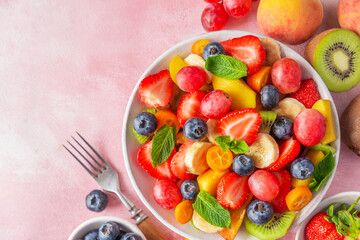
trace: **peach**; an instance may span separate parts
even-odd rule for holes
[[[360,37],[360,0],[339,0],[338,7],[338,20],[341,27],[345,29],[350,30],[356,32]]]
[[[257,22],[260,29],[265,35],[276,39],[284,43],[293,45],[302,43],[309,39],[314,34],[321,23],[323,18],[323,8],[320,0],[261,0],[257,13]]]

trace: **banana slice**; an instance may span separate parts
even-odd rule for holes
[[[215,144],[213,145],[218,145],[216,141],[215,140],[216,137],[221,135],[218,131],[218,124],[219,120],[217,119],[209,119],[206,124],[207,124],[208,130],[207,137],[210,143]]]
[[[206,160],[206,154],[209,148],[210,148],[214,145],[208,142],[195,142],[188,150],[185,156],[185,165],[188,173],[193,173],[191,174],[199,175],[206,171],[209,167]]]
[[[281,58],[281,52],[280,45],[272,39],[264,38],[265,39],[260,39],[261,44],[264,49],[266,53],[266,58],[263,64],[265,66],[272,66],[277,60]]]
[[[260,169],[268,167],[271,165],[278,159],[279,155],[279,148],[277,143],[274,138],[270,135],[265,133],[258,133],[258,134],[254,143],[249,146],[250,151],[246,154],[253,158],[255,162],[255,166]]]
[[[293,120],[295,120],[296,116],[303,110],[306,108],[302,103],[297,100],[293,98],[284,98],[279,102],[278,106],[272,109],[273,112],[277,113],[277,116],[280,117],[287,117]]]
[[[191,53],[183,60],[188,64],[193,66],[197,66],[200,67],[204,69],[208,77],[207,76],[206,83],[208,83],[208,84],[212,82],[212,75],[205,67],[205,60],[200,56],[196,54]]]
[[[192,219],[194,226],[200,230],[205,232],[208,233],[215,233],[220,231],[224,229],[223,228],[212,225],[205,220],[195,211],[193,213]]]

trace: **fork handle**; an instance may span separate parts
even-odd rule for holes
[[[138,226],[139,228],[145,236],[147,240],[166,240],[166,239],[162,233],[152,221],[151,219],[147,218],[141,222]]]

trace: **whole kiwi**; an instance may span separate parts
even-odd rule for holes
[[[340,120],[341,134],[342,140],[344,144],[345,144],[353,151],[359,156],[360,156],[360,94],[354,98],[346,108],[342,115]]]

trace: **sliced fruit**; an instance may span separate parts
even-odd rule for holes
[[[256,96],[256,105],[255,109],[258,111],[266,110],[262,104],[261,101],[261,96],[262,95],[258,94]]]
[[[262,121],[259,131],[261,133],[265,133],[269,134],[272,126],[276,119],[277,114],[275,112],[269,111],[259,111],[260,115],[261,115]]]
[[[243,80],[230,80],[221,78],[214,76],[213,76],[212,80],[213,86],[215,90],[222,90],[226,92],[226,93],[230,95],[232,101],[232,105],[231,109],[233,110],[237,110],[245,108],[255,108],[256,106],[256,92],[251,89]]]
[[[279,181],[280,185],[280,189],[279,193],[276,198],[268,202],[272,205],[274,212],[275,213],[279,213],[284,212],[287,206],[286,205],[285,199],[291,188],[291,176],[289,172],[285,169],[281,169],[279,170],[271,173],[276,176]]]
[[[236,209],[229,209],[230,214],[231,218],[231,228],[226,228],[219,232],[218,232],[224,239],[229,240],[234,240],[241,226],[245,216],[247,207],[251,201],[253,197],[251,193],[250,193],[246,201],[240,208]]]
[[[208,130],[207,137],[210,143],[215,144],[213,145],[218,145],[215,139],[219,136],[221,135],[218,130],[218,124],[219,120],[217,119],[209,119],[207,122]]]
[[[206,73],[207,74],[206,83],[211,83],[212,79],[212,75],[205,67],[205,61],[201,56],[191,53],[193,54],[189,54],[184,60],[188,65],[201,67]]]
[[[148,76],[141,81],[139,87],[139,93],[141,102],[147,106],[156,109],[167,106],[172,96],[173,90],[173,82],[171,81],[170,74],[168,70],[164,70],[154,74]]]
[[[301,148],[300,143],[296,140],[294,136],[289,139],[283,141],[279,143],[279,153],[280,151],[279,157],[276,162],[269,167],[268,166],[267,170],[272,171],[276,171],[284,167],[289,164],[299,155]]]
[[[181,144],[183,144],[188,140],[185,136],[183,132],[183,131],[179,132],[178,131],[176,138],[176,145]]]
[[[299,102],[303,103],[306,108],[311,108],[314,104],[317,101],[321,98],[320,94],[317,88],[317,86],[313,79],[305,79],[307,80],[302,80],[300,87],[300,89],[296,92],[289,95],[289,97],[297,99]]]
[[[177,116],[172,112],[168,110],[159,110],[155,115],[158,121],[158,125],[157,130],[161,128],[162,126],[166,125],[176,127],[177,133],[180,129],[180,125],[178,121]]]
[[[302,186],[309,186],[310,183],[313,182],[312,178],[308,178],[303,180],[298,179],[294,177],[291,177],[291,187],[294,188]]]
[[[287,232],[296,218],[296,212],[284,212],[282,213],[275,213],[273,218],[267,223],[264,225],[257,225],[253,223],[246,216],[245,221],[246,229],[248,232],[250,234],[261,240],[265,240],[276,239],[283,237]]]
[[[208,170],[199,176],[198,177],[197,179],[200,191],[204,190],[208,192],[213,196],[217,195],[216,194],[217,186],[220,180],[225,174],[229,173],[229,170],[227,169],[223,171],[216,171],[212,169],[208,169]]]
[[[224,207],[229,207],[232,209],[236,209],[242,206],[246,201],[250,194],[250,190],[248,185],[248,181],[249,177],[247,176],[240,176],[233,172],[227,174],[221,178],[218,184],[217,189],[217,201]]]
[[[321,141],[322,144],[327,144],[332,142],[336,140],[337,138],[334,127],[333,122],[332,115],[331,104],[330,100],[323,99],[319,99],[312,107],[312,108],[317,110],[324,116],[326,123],[326,130],[325,135]]]
[[[305,106],[297,100],[293,98],[284,98],[279,102],[278,106],[271,110],[277,113],[278,118],[279,117],[287,117],[294,121],[296,117],[301,111],[305,109]]]
[[[262,38],[264,39],[260,39],[261,44],[265,51],[266,55],[265,61],[264,61],[263,65],[266,66],[272,66],[277,60],[281,58],[281,52],[280,45],[275,41],[271,39],[267,38]]]
[[[261,116],[255,109],[251,108],[248,108],[240,110],[234,111],[227,114],[219,120],[218,125],[218,131],[223,135],[229,135],[232,139],[243,140],[249,145],[250,145],[255,141],[256,137],[261,125]]]
[[[176,206],[175,211],[175,217],[177,221],[181,224],[184,224],[188,222],[192,219],[193,211],[192,201],[190,200],[184,200]]]
[[[193,213],[192,220],[194,227],[196,227],[198,229],[207,233],[215,233],[220,231],[224,229],[223,228],[212,225],[209,223],[204,219],[195,211]]]
[[[324,159],[325,155],[322,151],[311,150],[306,154],[306,158],[307,157],[313,162],[315,167]]]
[[[188,140],[180,147],[178,153],[177,151],[171,160],[171,161],[170,165],[172,173],[178,178],[182,179],[183,180],[195,179],[196,177],[195,175],[188,173],[185,164],[185,157],[189,149],[193,144],[195,142]]]
[[[314,67],[330,90],[336,92],[341,92],[348,91],[359,83],[360,79],[360,37],[355,33],[351,31],[343,29],[338,29],[329,33],[324,37],[321,40],[316,48],[314,56]]]
[[[152,141],[150,141],[142,146],[139,150],[137,156],[138,163],[139,163],[141,167],[153,177],[159,180],[163,179],[168,180],[175,181],[176,179],[175,175],[172,172],[170,168],[170,164],[171,160],[175,153],[175,150],[173,151],[168,160],[167,159],[164,163],[154,168],[153,169],[151,157]]]
[[[249,147],[250,151],[246,154],[251,157],[252,157],[255,162],[255,166],[260,169],[269,167],[270,166],[275,162],[276,162],[279,156],[279,147],[277,143],[274,138],[270,135],[265,133],[258,133],[255,142]]]
[[[335,154],[336,150],[335,148],[331,146],[326,144],[327,145],[320,143],[312,146],[308,146],[309,149],[315,150],[322,151],[325,155],[331,152],[333,154]]]
[[[257,72],[265,61],[266,54],[263,48],[259,39],[256,36],[249,35],[238,38],[235,38],[221,42],[221,43],[225,49],[227,55],[234,57],[243,62],[247,65],[248,69],[248,75],[251,75]]]
[[[169,66],[169,70],[170,72],[171,78],[176,85],[177,83],[176,77],[177,73],[184,67],[189,65],[178,55],[176,55],[171,61]]]
[[[213,144],[206,142],[194,142],[190,147],[187,152],[185,156],[185,164],[187,172],[192,174],[199,175],[206,171],[209,167],[206,160],[206,154],[209,149],[213,146]]]
[[[191,118],[195,117],[199,117],[205,121],[208,121],[207,120],[203,115],[200,108],[202,100],[207,93],[205,91],[197,90],[199,91],[190,92],[185,94],[180,100],[177,110],[177,116],[181,127],[183,127],[186,121]]]
[[[232,164],[233,159],[233,155],[231,151],[229,150],[224,152],[221,148],[220,146],[213,146],[207,151],[206,158],[208,164],[210,168],[216,171],[223,171],[229,168]]]
[[[268,84],[269,80],[270,73],[271,67],[261,67],[259,71],[254,74],[247,77],[247,84],[248,84],[250,88],[252,88],[255,92],[260,93],[261,89],[266,85]]]
[[[285,200],[288,208],[291,211],[298,211],[302,209],[310,202],[312,198],[312,194],[308,187],[306,186],[301,186],[293,189],[288,193]]]
[[[208,44],[210,43],[210,41],[206,39],[200,39],[196,41],[195,41],[192,46],[191,48],[191,52],[194,54],[196,54],[202,57],[204,47]]]

